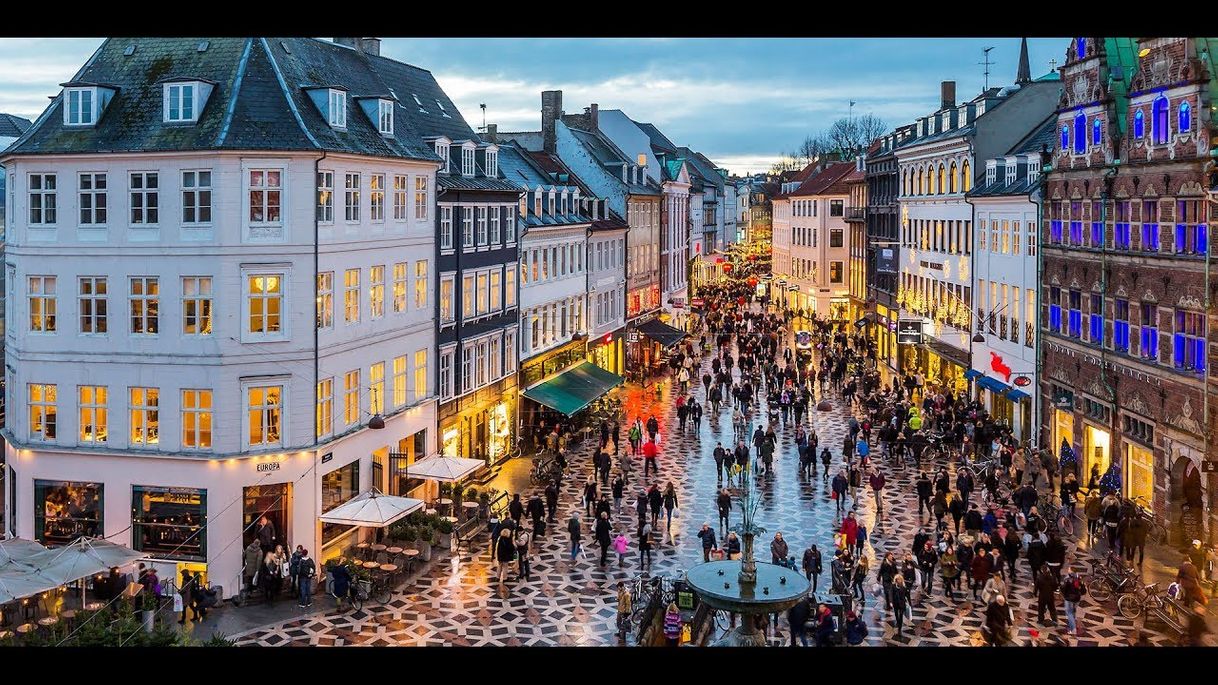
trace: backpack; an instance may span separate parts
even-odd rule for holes
[[[300,566],[301,557],[295,554],[293,554],[290,559],[288,565],[289,569],[289,573],[292,577],[298,575]]]

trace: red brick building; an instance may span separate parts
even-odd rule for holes
[[[1074,38],[1061,71],[1063,86],[1050,172],[1045,175],[1041,275],[1043,437],[1057,452],[1064,438],[1078,454],[1083,487],[1094,464],[1104,474],[1113,463],[1119,465],[1123,496],[1143,496],[1168,528],[1173,543],[1213,535],[1218,474],[1204,473],[1204,461],[1218,459],[1218,385],[1214,379],[1217,281],[1213,267],[1213,157],[1218,123],[1211,120],[1218,84],[1215,62],[1218,38]]]

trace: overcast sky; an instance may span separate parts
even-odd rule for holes
[[[487,121],[506,131],[538,130],[541,90],[562,89],[565,111],[575,113],[594,101],[603,109],[622,109],[634,120],[655,123],[673,142],[694,148],[735,174],[765,170],[781,154],[848,113],[851,99],[855,114],[874,113],[892,128],[938,108],[940,80],[957,80],[958,102],[975,96],[983,86],[982,48],[992,46],[990,85],[1006,85],[1014,81],[1019,49],[1019,38],[847,39],[606,39],[412,38],[384,40],[382,54],[431,70],[473,127],[483,123],[479,103],[487,104]],[[100,39],[0,39],[0,111],[34,119],[100,43]],[[1070,39],[1029,39],[1030,62],[1033,78],[1049,72],[1051,59],[1062,63]]]

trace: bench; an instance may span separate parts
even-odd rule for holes
[[[1163,606],[1151,608],[1148,612],[1148,619],[1152,617],[1173,633],[1176,639],[1180,640],[1189,634],[1188,621],[1190,610],[1183,604],[1167,595],[1162,596]]]
[[[457,550],[459,554],[463,550],[469,550],[473,541],[479,536],[485,527],[485,523],[481,521],[478,517],[473,516],[458,524],[454,529],[453,534],[456,538],[457,542]]]

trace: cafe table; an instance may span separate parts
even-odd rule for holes
[[[102,609],[105,605],[104,603],[95,601],[96,602],[91,602],[85,605],[85,610],[90,611],[96,611]]]
[[[369,561],[362,564],[363,568],[371,570],[376,570],[381,566],[377,562]]]

